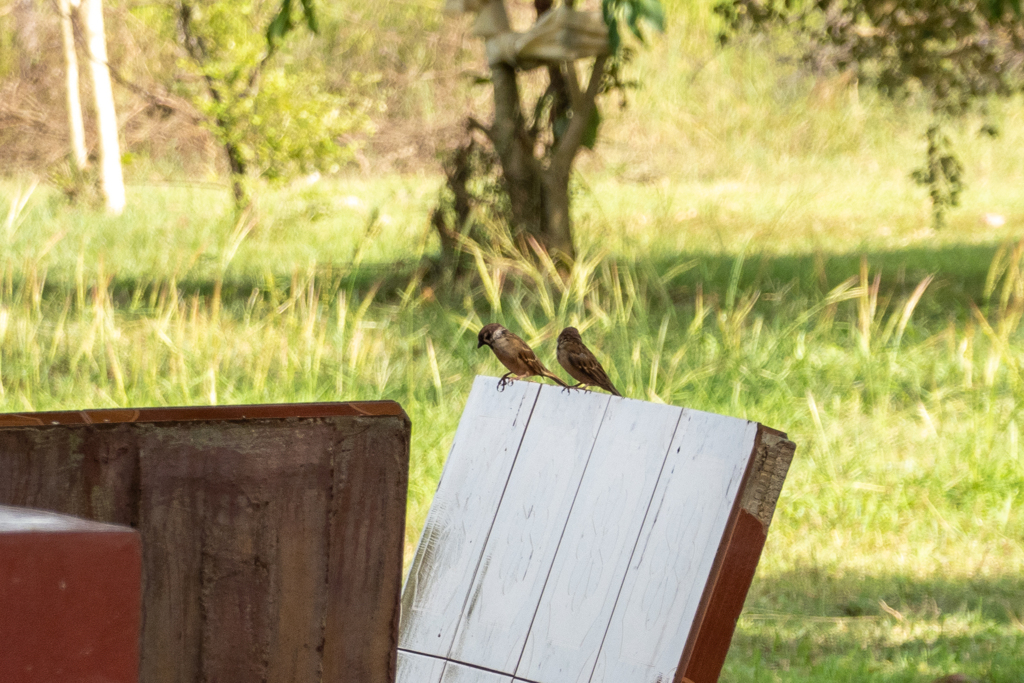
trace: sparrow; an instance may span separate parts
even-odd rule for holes
[[[579,382],[574,388],[589,386],[597,386],[617,396],[622,396],[612,384],[605,371],[594,355],[584,344],[578,331],[575,327],[566,327],[559,335],[557,345],[557,359],[568,374]]]
[[[538,359],[533,351],[522,339],[499,324],[491,323],[484,326],[478,334],[478,349],[485,345],[490,347],[498,359],[510,372],[504,375],[499,382],[499,388],[503,388],[509,381],[522,379],[531,376],[542,376],[553,380],[563,387],[569,387],[566,383],[548,370]]]

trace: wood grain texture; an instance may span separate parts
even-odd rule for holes
[[[677,407],[627,400],[613,400],[609,405],[558,550],[516,675],[523,678],[543,682],[575,683],[588,681],[642,524],[683,410]]]
[[[720,544],[728,525],[753,449],[757,424],[733,418],[690,410],[685,410],[619,595],[591,682],[598,683],[626,681],[649,683],[672,680],[693,625]]]
[[[512,676],[505,675],[453,662],[449,662],[446,667],[442,679],[442,683],[512,683]]]
[[[33,429],[0,429],[0,503],[44,509],[105,522],[134,525],[138,518],[137,498],[138,472],[137,448],[130,428],[115,425],[100,427],[92,430],[70,429],[48,425]]]
[[[609,400],[609,395],[583,391],[574,396],[557,387],[542,386],[487,542],[449,658],[492,670],[513,673],[520,659],[542,590],[599,431]]]
[[[353,418],[345,428],[335,433],[332,454],[333,489],[329,506],[330,536],[327,607],[323,656],[323,682],[390,683],[395,680],[401,591],[410,432],[406,421],[396,417],[368,418]]]
[[[0,501],[138,525],[142,535],[144,604],[141,641],[141,678],[148,683],[192,683],[196,681],[259,681],[391,682],[394,678],[409,446],[409,421],[396,403],[378,402],[363,404],[317,404],[186,409],[149,409],[0,417]]]
[[[532,382],[515,382],[498,392],[495,378],[477,377],[455,436],[403,590],[400,648],[443,657],[448,655],[487,539],[538,395],[540,385]]]
[[[437,662],[446,661],[441,681],[548,683],[707,683],[716,679],[758,559],[793,450],[785,435],[745,420],[600,394],[541,387],[530,412],[496,390],[496,378],[476,378],[403,595],[403,618],[399,680],[412,682],[429,662],[435,680]],[[507,447],[489,448],[521,439],[515,454],[508,457]],[[415,660],[416,652],[432,656]]]
[[[161,540],[145,545],[144,578],[147,594],[144,613],[142,675],[147,682],[158,683],[199,680],[236,681],[287,680],[320,675],[321,622],[307,617],[323,613],[328,598],[327,505],[331,487],[331,452],[316,446],[332,440],[331,429],[320,423],[301,430],[282,430],[265,423],[200,424],[186,430],[161,424],[142,426],[139,438],[141,470],[141,530],[143,537]],[[278,653],[273,645],[288,646],[288,653]]]

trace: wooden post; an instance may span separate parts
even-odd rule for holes
[[[0,506],[0,671],[0,680],[22,683],[51,683],[55,681],[105,681],[111,683],[138,683],[138,651],[141,556],[139,534],[128,527],[103,524],[42,511]]]
[[[401,407],[391,401],[263,406],[239,406],[43,413],[0,416],[0,503],[37,507],[136,526],[141,531],[143,558],[143,607],[140,680],[146,683],[301,681],[389,683],[394,679],[408,468],[410,424]]]

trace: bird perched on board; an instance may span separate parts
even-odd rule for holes
[[[601,364],[583,342],[578,330],[574,327],[566,327],[559,335],[557,345],[557,359],[568,374],[579,382],[574,388],[593,386],[601,388],[617,396],[622,396],[612,384]]]
[[[499,388],[503,388],[509,381],[522,379],[531,376],[542,376],[553,380],[563,387],[568,387],[566,383],[548,370],[539,360],[532,349],[520,338],[498,323],[491,323],[484,326],[478,334],[478,348],[485,345],[490,347],[498,359],[510,372],[506,373],[499,381]]]

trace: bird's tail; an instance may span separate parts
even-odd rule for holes
[[[568,388],[568,385],[560,378],[551,372],[544,368],[542,374],[544,376],[555,381],[557,383],[563,387]]]

